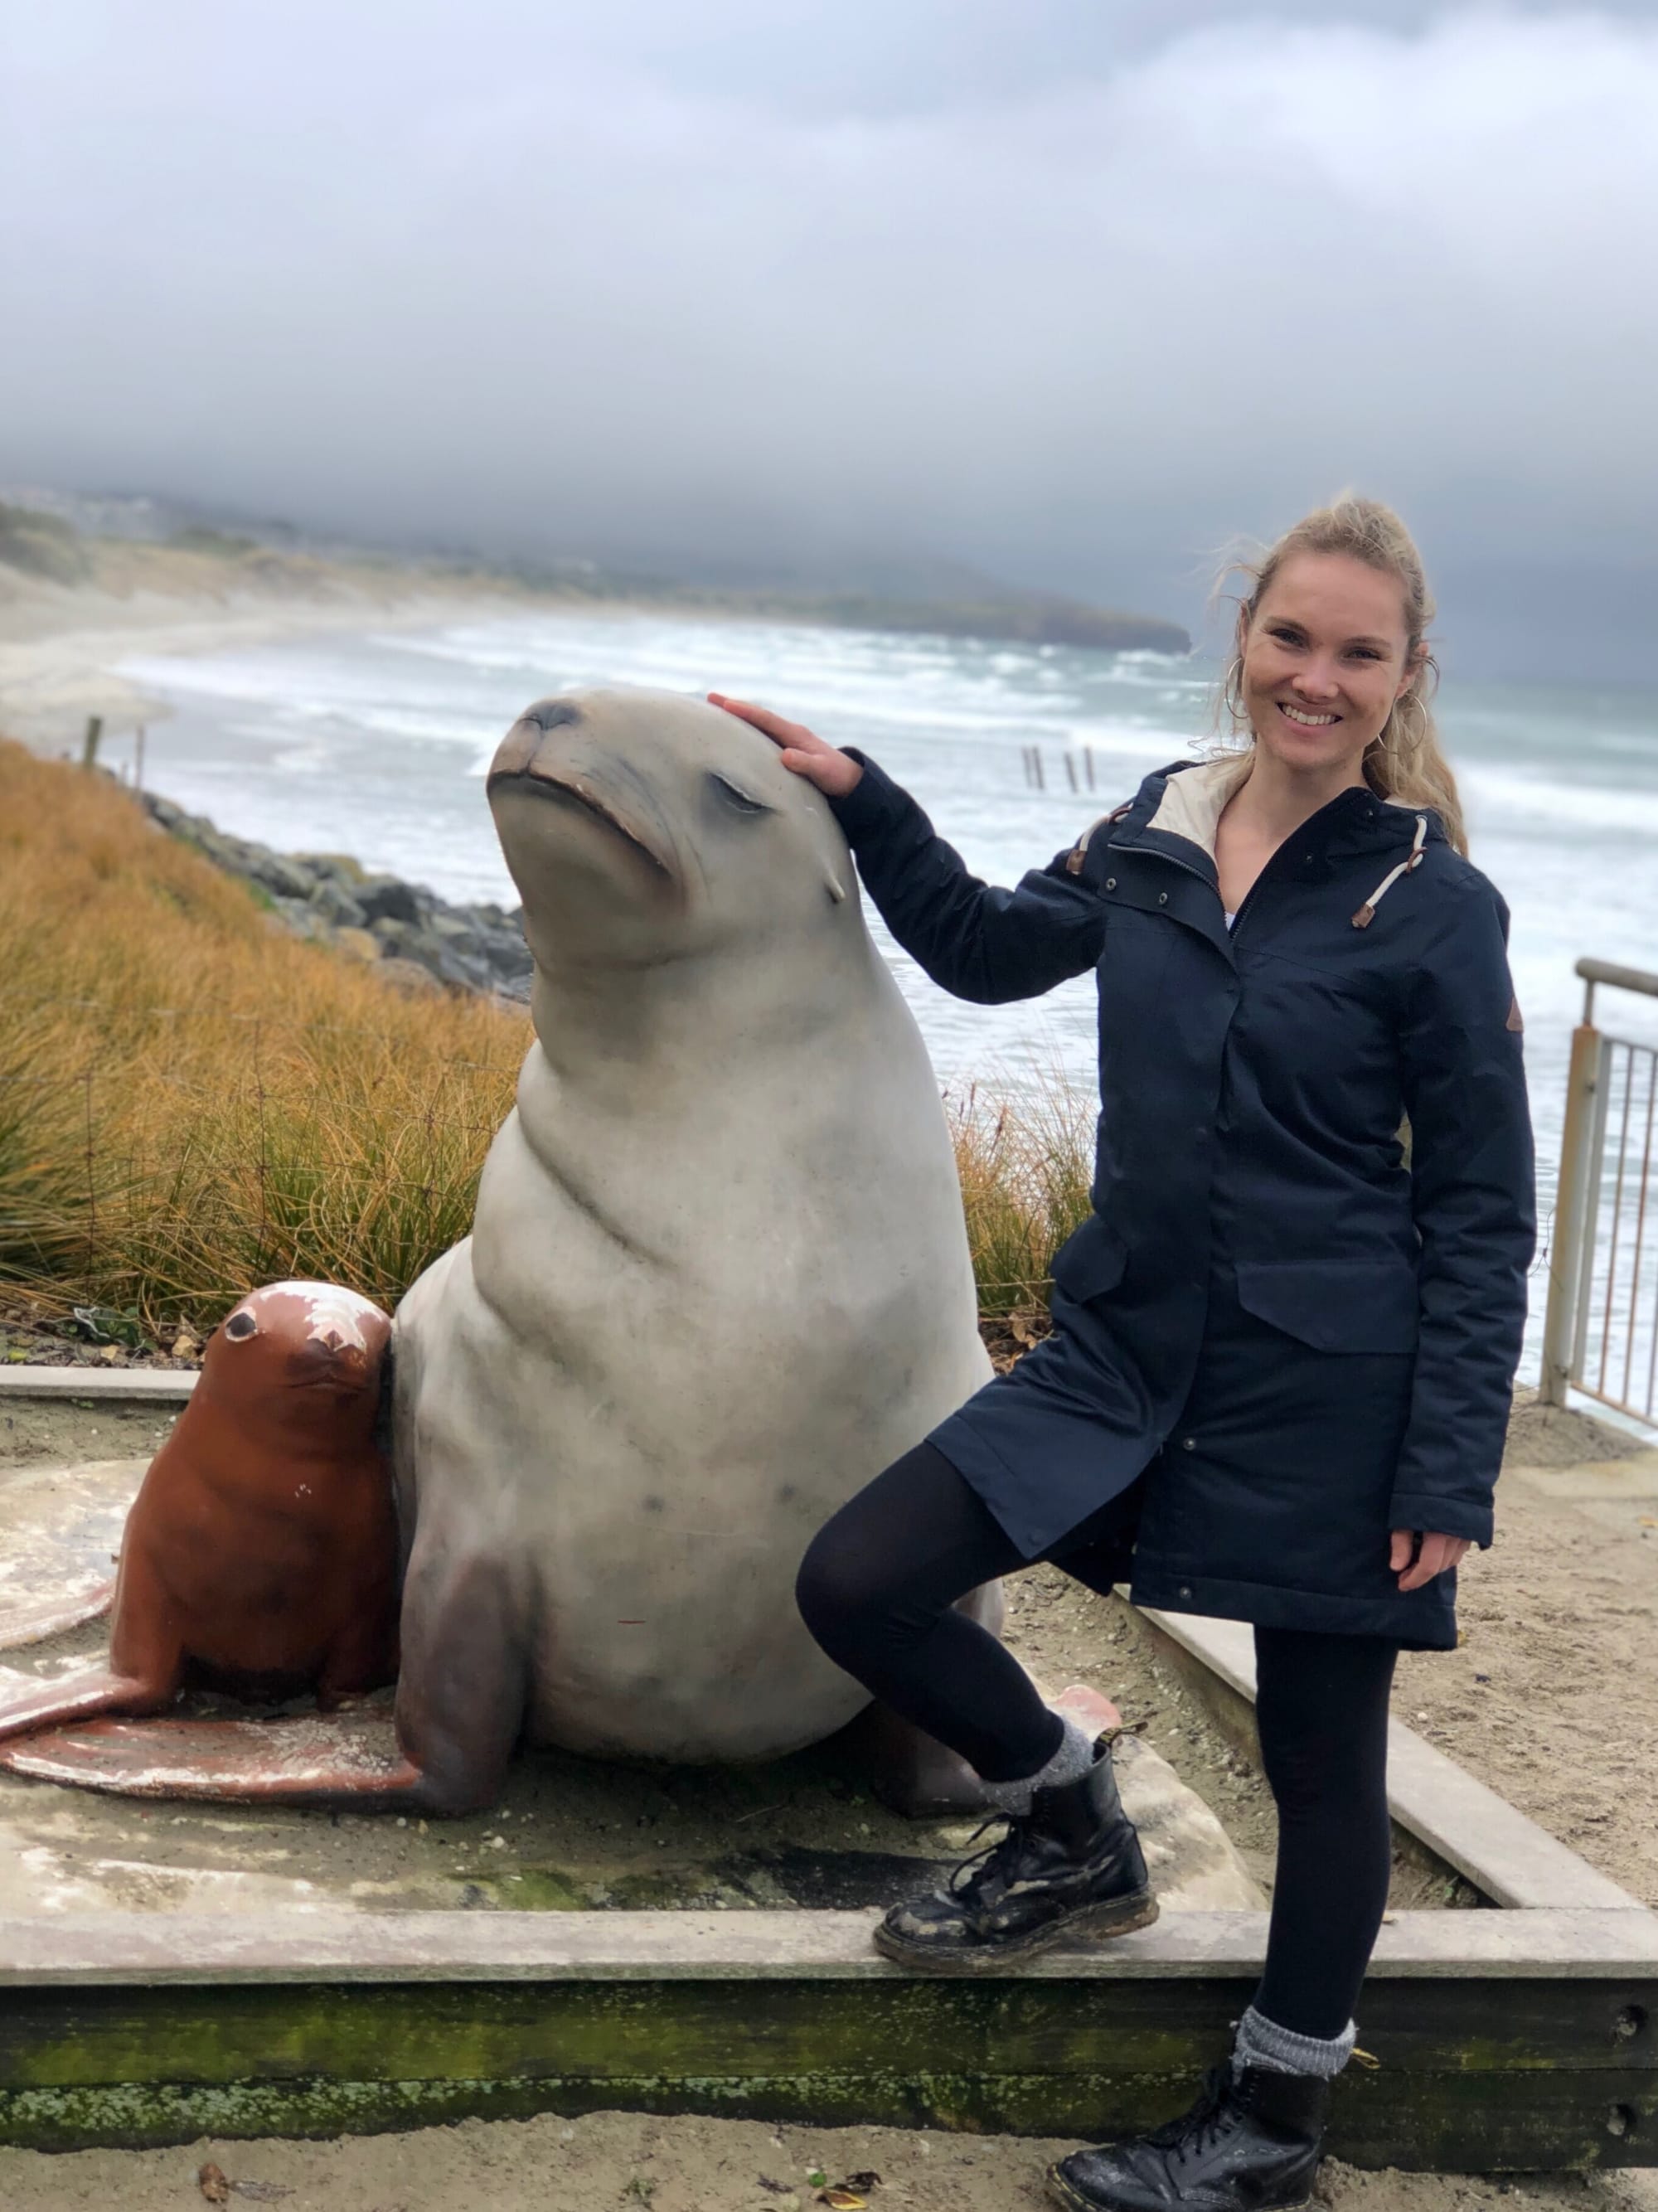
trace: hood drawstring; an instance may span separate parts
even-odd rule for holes
[[[1427,832],[1426,815],[1417,815],[1414,841],[1410,854],[1389,872],[1370,897],[1351,917],[1351,926],[1356,928],[1368,927],[1374,918],[1376,909],[1387,892],[1401,876],[1416,869],[1426,856],[1424,850]]]

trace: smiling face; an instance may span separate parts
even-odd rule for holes
[[[1286,557],[1266,589],[1240,640],[1242,702],[1258,744],[1287,769],[1324,775],[1344,769],[1357,782],[1365,750],[1381,732],[1396,701],[1408,688],[1419,666],[1420,644],[1413,647],[1406,629],[1402,586],[1397,580],[1346,554],[1302,552]]]

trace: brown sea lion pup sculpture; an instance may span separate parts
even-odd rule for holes
[[[100,1716],[160,1714],[187,1687],[206,1687],[264,1700],[314,1692],[320,1708],[392,1681],[397,1671],[398,1528],[389,1471],[374,1436],[382,1367],[391,1318],[363,1297],[331,1285],[291,1280],[257,1291],[241,1301],[210,1339],[199,1381],[174,1430],[149,1467],[126,1522],[113,1604],[108,1663],[0,1699],[0,1741]]]

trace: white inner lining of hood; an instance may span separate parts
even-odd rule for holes
[[[1221,757],[1168,775],[1163,797],[1145,827],[1180,836],[1215,858],[1218,826],[1223,811],[1252,771],[1253,751]],[[1405,801],[1389,796],[1383,803],[1412,814],[1419,811]]]

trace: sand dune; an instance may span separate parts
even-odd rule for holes
[[[112,735],[164,717],[167,706],[116,672],[122,659],[138,652],[173,654],[215,651],[318,631],[392,626],[425,627],[545,603],[548,595],[521,590],[503,579],[467,576],[364,559],[345,562],[257,549],[241,555],[126,541],[86,541],[86,576],[70,584],[0,564],[0,731],[45,752],[79,750],[89,714],[102,716]]]

